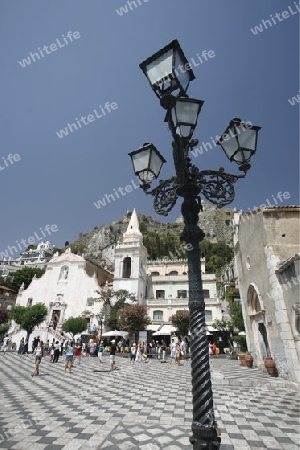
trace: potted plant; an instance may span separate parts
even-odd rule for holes
[[[245,355],[245,362],[247,367],[252,368],[253,366],[253,357],[251,353],[252,352],[247,352]]]
[[[264,361],[264,364],[266,368],[269,375],[274,377],[278,376],[276,365],[276,364],[273,358],[271,357],[266,357]]]

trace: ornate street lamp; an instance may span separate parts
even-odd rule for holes
[[[170,93],[179,89],[181,95],[187,91],[189,84],[195,77],[191,67],[186,58],[177,40],[173,40],[173,41],[140,64],[140,67],[143,71],[156,95],[161,98]]]
[[[235,118],[231,122],[217,143],[222,147],[226,155],[230,161],[235,161],[239,166],[240,164],[239,170],[245,172],[250,169],[251,165],[249,164],[249,160],[256,151],[258,132],[261,128],[261,127],[250,125],[241,121],[241,119]]]
[[[166,118],[173,137],[173,156],[176,175],[164,181],[159,181],[159,185],[150,191],[150,182],[156,179],[165,160],[152,144],[147,144],[130,154],[136,175],[139,177],[144,193],[154,196],[154,209],[158,214],[167,215],[176,203],[178,196],[183,197],[181,210],[185,225],[180,238],[186,242],[188,265],[192,379],[193,409],[192,436],[190,440],[195,450],[205,449],[210,450],[219,449],[221,440],[214,413],[205,319],[205,304],[201,274],[199,242],[205,237],[204,232],[198,227],[199,213],[202,209],[200,194],[219,208],[230,203],[234,200],[234,183],[240,178],[244,178],[250,166],[249,162],[251,157],[256,151],[258,127],[252,125],[245,130],[245,124],[238,119],[233,119],[219,141],[228,158],[238,164],[243,174],[233,175],[225,173],[223,167],[216,171],[209,170],[200,172],[198,168],[192,164],[189,154],[190,149],[197,144],[197,140],[191,140],[203,102],[202,100],[189,99],[186,94],[190,81],[195,78],[177,41],[172,42],[140,65],[156,95],[160,98],[161,106],[167,110]],[[179,90],[178,96],[174,97],[171,92]],[[152,156],[156,161],[151,166]]]

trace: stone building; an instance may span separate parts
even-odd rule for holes
[[[275,361],[279,375],[294,382],[300,382],[300,349],[299,345],[300,333],[300,322],[299,285],[300,281],[299,262],[299,214],[300,208],[295,206],[285,207],[274,207],[257,210],[246,213],[236,212],[234,216],[234,250],[236,260],[239,286],[242,303],[248,348],[254,356],[254,364],[263,369],[265,357],[272,357]]]
[[[40,278],[34,277],[27,289],[21,286],[16,301],[16,305],[26,306],[30,306],[40,302],[44,303],[48,309],[48,315],[44,323],[35,328],[34,334],[40,336],[43,341],[52,338],[61,338],[60,334],[63,322],[70,317],[82,316],[86,318],[88,328],[98,323],[96,316],[101,312],[103,305],[97,292],[100,286],[112,280],[112,275],[101,268],[86,260],[82,257],[71,253],[70,249],[68,249],[60,255],[56,253],[47,266],[45,274]],[[13,334],[13,340],[17,342],[22,338],[26,336],[26,332],[22,330],[18,330],[18,326],[14,325],[8,333]]]

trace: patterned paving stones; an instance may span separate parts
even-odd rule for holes
[[[192,412],[190,362],[186,361],[179,367],[154,360],[144,364],[130,365],[127,358],[117,358],[118,371],[109,372],[109,357],[104,355],[104,361],[100,371],[98,360],[94,358],[85,358],[81,365],[76,365],[71,373],[64,373],[64,357],[55,365],[43,358],[40,376],[32,378],[33,359],[11,353],[4,356],[0,355],[0,448],[15,450],[81,450],[85,449],[130,450],[173,450],[192,449],[189,441]],[[299,450],[299,397],[297,387],[284,380],[271,378],[255,369],[242,368],[237,361],[219,358],[211,361],[215,412],[222,438],[221,450],[276,449]]]

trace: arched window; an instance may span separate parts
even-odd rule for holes
[[[178,275],[178,271],[171,271],[169,274],[169,275],[174,276]]]
[[[212,311],[210,310],[205,310],[205,321],[211,321],[212,319]]]
[[[261,311],[262,310],[261,305],[258,294],[256,290],[253,285],[250,285],[249,289],[248,290],[248,301],[250,304],[250,309],[252,313],[257,313]]]
[[[33,300],[32,298],[28,298],[27,305],[28,307],[32,306]]]
[[[125,257],[123,260],[123,278],[130,278],[131,274],[131,258],[129,257]]]
[[[158,276],[161,274],[158,272],[151,272],[151,275],[154,276]]]
[[[63,281],[67,279],[68,278],[69,268],[68,266],[62,266],[61,269],[59,279],[59,281]]]
[[[157,310],[155,311],[153,311],[153,320],[158,321],[163,321],[163,311]]]

